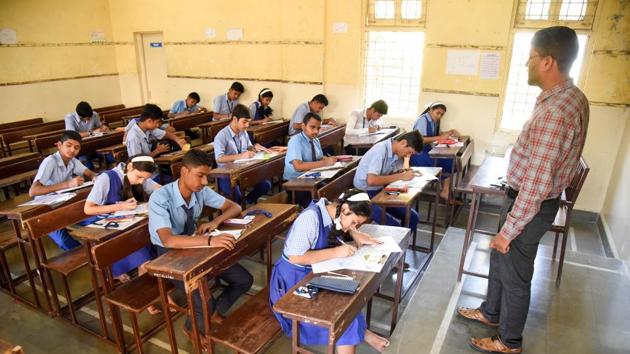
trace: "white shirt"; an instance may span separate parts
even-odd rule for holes
[[[363,110],[356,110],[352,111],[346,123],[345,135],[358,135],[370,132],[369,131],[369,127],[373,127],[379,125],[380,120],[368,120],[367,115],[367,109]]]

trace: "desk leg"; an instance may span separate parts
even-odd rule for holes
[[[202,300],[202,306],[204,325],[205,333],[204,331],[205,338],[207,345],[207,353],[213,354],[213,347],[211,341],[211,336],[212,330],[210,316],[210,310],[208,307],[208,301],[211,297],[209,284],[208,282],[208,278],[204,276],[200,281],[199,287],[201,302]]]
[[[411,208],[410,204],[407,204],[406,208],[405,217],[405,227],[410,228],[410,220]],[[411,230],[412,234],[412,248],[415,249],[416,245],[416,231],[418,230]]]
[[[386,220],[387,222],[386,215],[386,209],[383,205],[381,208],[381,225],[386,225]]]
[[[300,343],[299,326],[299,322],[293,318],[292,323],[292,353],[298,353],[300,352],[299,341]]]
[[[372,306],[372,302],[373,298],[370,298],[370,299],[367,304],[366,317],[366,322],[368,331],[370,328],[371,318]],[[379,293],[378,290],[377,293]]]
[[[458,282],[461,281],[462,276],[464,269],[464,264],[466,257],[468,248],[474,232],[475,227],[474,222],[475,220],[479,202],[479,194],[474,192],[473,193],[466,231],[461,255],[459,268],[458,275]]]
[[[431,253],[433,250],[435,238],[435,233],[437,221],[437,211],[439,203],[439,197],[441,190],[441,183],[439,179],[435,182],[436,184],[435,203],[435,207],[433,211],[432,231],[431,235],[430,248]]]
[[[192,338],[191,338],[193,346],[194,352],[200,354],[202,353],[202,349],[200,339],[199,331],[194,310],[194,303],[193,292],[191,291],[186,293],[188,305],[187,311],[192,325]]]
[[[167,298],[166,279],[159,277],[157,277],[158,285],[164,318],[171,348],[171,353],[177,354],[178,350],[175,335],[173,329],[173,325],[170,313],[170,305]]]
[[[334,337],[330,336],[330,333],[334,333],[333,328],[334,330],[334,327],[330,327],[329,330],[329,340],[327,350],[327,354],[335,354],[335,346],[336,340]]]
[[[396,286],[395,287],[395,292],[393,301],[392,316],[390,327],[390,337],[393,332],[396,326],[398,318],[398,308],[401,298],[404,270],[403,272],[404,267],[404,263],[406,254],[406,250],[403,250],[401,258],[398,263]]]
[[[267,241],[266,248],[267,257],[266,261],[267,269],[267,284],[270,284],[271,277],[272,271],[272,245],[273,237],[269,237]]]
[[[99,320],[102,332],[103,338],[107,340],[109,336],[108,333],[107,324],[105,318],[105,314],[100,293],[100,288],[95,267],[91,255],[91,250],[92,244],[89,240],[85,245],[91,276],[91,280],[94,291],[95,298],[97,309],[99,316]]]
[[[27,241],[22,237],[20,224],[17,220],[13,219],[12,222],[13,226],[18,242],[18,247],[24,262],[25,270],[28,281],[33,293],[37,308],[42,309],[42,308],[34,281],[27,254],[24,244]],[[35,246],[31,241],[30,243],[31,247],[34,257],[37,257]],[[45,295],[49,309],[53,309],[52,308],[49,297]],[[40,278],[42,281],[42,287],[44,283],[45,284],[43,275],[39,271]],[[47,291],[45,287],[44,290],[45,294],[47,294]],[[9,279],[10,283],[13,280]]]

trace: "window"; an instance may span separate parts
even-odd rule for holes
[[[508,130],[520,130],[525,122],[530,118],[537,97],[541,91],[538,87],[527,85],[528,76],[526,64],[529,57],[530,43],[534,33],[532,32],[516,32],[514,40],[512,54],[509,70],[508,79],[501,118],[501,129]],[[579,48],[577,57],[572,66],[570,75],[576,85],[578,81],[586,46],[587,36],[583,34],[578,34]]]
[[[576,29],[591,29],[592,27],[598,0],[519,0],[515,26],[521,28],[541,28],[553,25],[566,25]]]
[[[420,78],[422,67],[422,60],[424,44],[424,32],[413,32],[377,31],[367,31],[366,61],[364,87],[366,106],[377,100],[384,99],[390,107],[388,114],[397,117],[416,117],[418,109],[420,90]]]
[[[368,12],[367,24],[370,26],[416,26],[424,23],[425,15],[424,7],[426,1],[422,0],[368,0]]]

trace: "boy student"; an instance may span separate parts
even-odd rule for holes
[[[34,197],[54,192],[62,189],[79,186],[83,184],[86,178],[91,179],[97,175],[81,163],[76,157],[79,153],[82,139],[79,133],[75,131],[67,130],[62,133],[56,145],[58,150],[57,152],[45,158],[41,164],[29,191],[30,196]],[[76,247],[80,245],[79,241],[74,240],[65,229],[61,229],[48,234],[58,246],[65,251]]]
[[[245,90],[243,85],[239,82],[233,82],[229,89],[227,93],[220,95],[215,97],[213,103],[213,119],[215,120],[231,118],[232,111],[238,103],[239,98]]]
[[[364,110],[355,110],[351,112],[351,114],[346,123],[345,135],[358,135],[368,133],[374,133],[380,129],[379,121],[382,116],[387,114],[388,110],[388,106],[386,102],[382,100],[377,100],[368,108]]]
[[[294,135],[298,133],[302,130],[302,126],[305,114],[310,113],[320,114],[324,107],[328,106],[328,100],[326,96],[322,94],[317,94],[308,102],[306,102],[297,107],[291,119],[289,126],[289,135]],[[336,124],[333,118],[328,118],[323,120],[323,124]]]
[[[92,107],[86,101],[80,101],[75,108],[75,112],[69,113],[64,117],[65,126],[65,130],[70,130],[78,132],[83,137],[93,135],[94,133],[105,132],[109,130],[107,126],[101,125],[100,118],[97,112],[93,111]]]
[[[200,98],[199,94],[195,92],[190,92],[185,100],[179,100],[174,102],[168,114],[168,118],[174,118],[183,117],[192,114],[206,112],[207,110],[205,107],[199,106]],[[198,134],[190,129],[186,129],[185,134],[193,139],[199,138]]]
[[[162,122],[163,112],[157,105],[151,104],[146,104],[144,109],[138,121],[134,123],[129,123],[130,128],[126,135],[126,145],[129,156],[144,155],[155,157],[162,153],[169,151],[170,147],[168,144],[158,143],[153,148],[152,146],[155,140],[167,139],[176,142],[180,147],[187,143],[185,140],[178,137],[173,133],[159,128]]]
[[[409,180],[413,179],[415,173],[411,170],[403,170],[403,159],[422,150],[423,146],[423,139],[421,134],[417,131],[413,131],[400,136],[395,139],[387,139],[375,145],[367,151],[359,163],[353,182],[354,187],[367,192],[371,199],[387,185],[398,180]],[[405,218],[406,209],[401,207],[396,208],[387,208],[387,225],[400,226]],[[419,219],[418,211],[411,209],[409,226],[412,231],[416,230]],[[373,204],[372,216],[373,220],[380,222],[381,218],[381,208]],[[400,222],[395,219],[396,217]]]
[[[237,104],[232,111],[230,124],[218,132],[214,140],[214,151],[216,161],[219,165],[241,159],[250,158],[254,156],[256,151],[265,151],[266,148],[258,144],[252,145],[247,132],[251,119],[250,112],[248,108],[243,105]],[[234,201],[240,204],[242,195],[238,185],[234,190],[233,194],[229,178],[220,178],[218,181],[220,191],[225,195],[233,195]],[[271,188],[271,181],[265,180],[255,185],[253,191],[247,196],[247,200],[250,204],[254,204],[260,196],[268,192]]]
[[[215,248],[224,248],[228,252],[234,249],[236,241],[233,236],[225,233],[214,237],[207,234],[214,230],[227,219],[240,216],[241,207],[208,188],[208,175],[210,171],[210,159],[206,153],[193,148],[184,155],[180,178],[152,193],[149,202],[149,232],[152,243],[156,246],[158,255],[165,254],[170,248],[182,248],[204,246]],[[216,322],[221,322],[223,317],[234,302],[250,288],[253,282],[253,276],[239,264],[235,264],[220,274],[219,278],[229,284],[215,300],[214,296],[208,305],[212,312],[216,310],[211,319]],[[204,333],[204,317],[199,290],[193,292],[194,304],[194,315],[201,332]],[[196,226],[196,222],[206,205],[221,210],[221,214],[209,222]],[[191,322],[189,317],[185,324],[185,332],[190,338]],[[175,280],[174,284],[180,293],[184,291],[184,283]]]

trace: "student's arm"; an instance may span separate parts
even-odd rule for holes
[[[62,189],[79,186],[84,183],[84,178],[79,176],[78,176],[66,181],[56,184],[46,186],[42,184],[39,180],[33,182],[29,190],[29,195],[32,197],[43,195],[55,192]]]
[[[164,136],[165,139],[171,140],[175,142],[181,147],[187,143],[186,140],[179,137],[172,132],[166,130]]]
[[[311,162],[307,162],[303,161],[297,159],[292,161],[291,162],[295,170],[299,172],[304,172],[313,169],[332,165],[336,162],[337,158],[333,156],[334,157],[325,157],[318,161]]]
[[[88,180],[92,180],[98,175],[95,172],[90,170],[86,168],[83,172],[83,176],[86,177],[87,177]]]
[[[256,152],[250,151],[249,150],[239,154],[223,154],[215,160],[219,163],[225,163],[232,162],[236,160],[250,158],[254,156]]]
[[[398,180],[409,180],[413,179],[414,175],[414,171],[410,170],[406,170],[408,171],[404,171],[388,175],[382,176],[377,174],[367,173],[367,182],[368,186],[384,186],[389,184]]]
[[[220,209],[221,213],[220,215],[209,222],[199,225],[196,232],[199,235],[201,235],[212,231],[216,229],[226,220],[231,218],[235,218],[239,217],[242,209],[239,205],[228,199],[226,199]]]
[[[133,197],[125,201],[113,204],[107,205],[100,205],[90,200],[86,200],[84,207],[84,213],[87,215],[97,215],[108,214],[123,210],[134,210],[137,206],[137,202]]]
[[[340,258],[352,256],[356,252],[356,248],[351,245],[343,245],[332,248],[329,248],[317,250],[311,250],[307,251],[304,255],[293,255],[288,257],[290,262],[295,264],[304,265],[309,265],[334,258]]]

